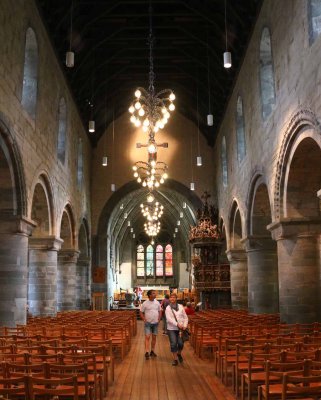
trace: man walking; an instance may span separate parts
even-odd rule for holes
[[[148,300],[144,302],[141,308],[140,313],[141,318],[144,322],[145,334],[145,355],[146,361],[150,357],[156,357],[155,351],[156,340],[156,336],[158,332],[158,325],[161,318],[162,313],[161,308],[159,303],[156,299],[156,294],[155,290],[150,290],[147,292]],[[152,336],[151,343],[151,350],[149,353],[150,345],[150,339]]]

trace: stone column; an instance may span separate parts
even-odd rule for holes
[[[63,241],[55,237],[33,238],[29,238],[29,281],[28,294],[29,310],[32,315],[51,316],[56,315],[57,309],[57,253],[60,249],[61,245]]]
[[[241,249],[232,249],[225,252],[230,263],[231,294],[232,308],[235,309],[248,309],[248,275],[247,256],[245,250]]]
[[[58,252],[57,284],[57,311],[76,310],[76,265],[79,254],[79,252],[72,249],[63,249]]]
[[[248,261],[248,298],[249,312],[254,314],[271,313],[279,313],[279,295],[278,272],[277,243],[270,236],[249,236],[242,241],[245,245]]]
[[[0,217],[0,320],[2,326],[6,326],[13,327],[17,324],[26,324],[27,289],[28,281],[28,237],[30,236],[35,225],[30,221],[21,217],[8,215]]]
[[[88,309],[90,302],[90,284],[89,280],[90,276],[89,272],[90,264],[90,259],[86,257],[82,257],[80,256],[77,262],[76,269],[76,309],[81,310]]]
[[[288,323],[309,323],[320,320],[320,303],[319,299],[320,293],[320,256],[319,241],[321,229],[321,221],[314,220],[309,218],[299,219],[292,219],[289,218],[269,224],[268,229],[272,232],[273,238],[277,241],[279,272],[279,297],[281,321]]]

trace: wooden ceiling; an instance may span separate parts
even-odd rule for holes
[[[91,101],[96,125],[96,132],[89,135],[94,146],[107,126],[111,123],[114,112],[115,118],[127,111],[137,86],[148,87],[149,53],[147,42],[149,31],[149,6],[152,5],[152,21],[155,40],[154,49],[154,70],[156,74],[155,89],[172,88],[176,94],[175,109],[197,124],[210,145],[214,145],[217,132],[236,77],[244,56],[247,45],[263,0],[226,0],[226,13],[228,48],[232,53],[233,65],[230,69],[223,68],[223,53],[225,49],[225,0],[36,0],[37,4],[69,83],[82,117],[86,130],[91,116]],[[70,69],[65,66],[65,54],[69,47],[72,20],[71,48],[75,53],[75,67]],[[211,128],[206,125],[206,117],[209,112],[209,91],[210,95],[211,112],[214,116],[214,124]]]

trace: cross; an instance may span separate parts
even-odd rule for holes
[[[211,196],[206,190],[201,197],[202,200],[204,200],[204,204],[207,204],[207,199],[211,197]]]

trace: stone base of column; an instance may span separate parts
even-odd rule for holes
[[[226,252],[230,265],[231,292],[231,301],[233,309],[248,309],[248,275],[247,258],[245,250],[239,249],[240,250],[231,249]]]

